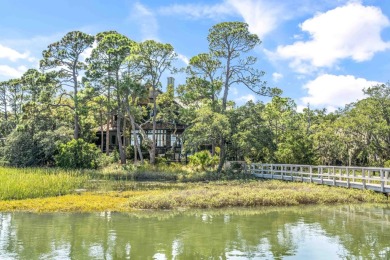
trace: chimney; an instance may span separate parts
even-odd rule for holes
[[[175,86],[174,81],[175,81],[174,77],[168,77],[167,80],[167,87],[170,85],[172,85],[173,89]]]

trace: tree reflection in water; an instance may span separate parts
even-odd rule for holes
[[[247,209],[233,209],[213,211],[192,211],[144,212],[129,214],[110,213],[80,214],[44,214],[22,213],[0,213],[0,254],[3,259],[55,259],[59,258],[80,259],[191,259],[268,258],[281,259],[291,255],[297,258],[354,258],[385,259],[390,257],[390,209],[371,206],[338,206],[332,207],[316,206],[314,207]]]

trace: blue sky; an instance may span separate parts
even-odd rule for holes
[[[307,105],[317,108],[327,108],[331,111],[348,103],[364,98],[361,89],[390,80],[390,1],[386,0],[299,0],[244,0],[192,1],[112,0],[80,0],[56,1],[0,0],[0,80],[18,77],[29,68],[37,68],[41,53],[50,43],[58,40],[69,31],[78,30],[91,34],[107,30],[115,30],[136,41],[151,39],[172,44],[179,56],[178,66],[184,66],[192,56],[208,51],[207,35],[210,27],[217,23],[225,21],[244,21],[249,24],[251,32],[259,35],[263,43],[251,53],[258,58],[257,67],[267,73],[264,77],[269,86],[276,86],[284,90],[284,95],[293,98],[300,108]],[[255,95],[243,87],[237,86],[230,90],[229,99],[241,104],[250,99],[257,100],[267,100]],[[185,75],[175,75],[177,84],[184,83]]]

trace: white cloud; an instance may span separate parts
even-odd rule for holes
[[[97,47],[97,43],[95,40],[92,46],[92,47],[85,49],[83,53],[80,54],[82,62],[83,61],[84,61],[91,56],[93,49],[95,49]]]
[[[20,59],[24,60],[28,60],[31,61],[32,57],[31,58],[29,52],[21,53],[13,49],[0,44],[0,58],[7,59],[13,62],[14,62]]]
[[[140,32],[142,36],[142,40],[158,40],[158,23],[154,13],[146,7],[139,2],[136,2],[133,6],[130,19],[136,23],[137,23],[140,29]]]
[[[230,88],[230,92],[234,95],[238,95],[238,89],[237,88],[233,86],[233,87]]]
[[[213,19],[217,20],[226,19],[227,16],[241,16],[247,24],[248,23],[250,32],[256,34],[261,38],[262,38],[276,28],[280,23],[289,18],[284,11],[286,9],[284,5],[280,3],[270,3],[269,1],[261,0],[224,0],[223,2],[212,4],[176,4],[160,8],[159,13],[163,15],[180,16],[191,19]]]
[[[238,103],[245,103],[251,100],[251,101],[255,102],[256,101],[256,97],[252,94],[247,94],[249,95],[245,95],[235,99]]]
[[[281,15],[283,12],[281,5],[273,4],[271,5],[269,1],[249,0],[227,0],[227,3],[233,7],[237,13],[241,15],[246,23],[248,23],[250,32],[257,34],[261,38],[275,29],[281,21],[282,22],[285,18]]]
[[[218,19],[227,15],[233,15],[234,11],[231,7],[225,3],[220,3],[212,5],[202,4],[175,4],[168,6],[163,7],[159,9],[159,13],[163,15],[176,15],[185,16],[186,18],[195,19],[205,18],[212,19]]]
[[[363,89],[374,85],[379,84],[379,82],[369,81],[363,78],[357,78],[351,75],[336,75],[324,74],[309,82],[303,87],[308,91],[308,96],[301,98],[302,105],[310,104],[311,106],[318,107],[325,107],[329,110],[334,110],[338,107],[342,107],[347,104],[364,98]]]
[[[11,67],[7,65],[0,65],[0,76],[5,79],[18,78],[22,76],[24,72],[28,71],[27,70],[27,67],[23,66],[20,66],[16,68]]]
[[[184,64],[189,65],[189,58],[182,54],[177,53],[177,58],[183,62]]]
[[[275,72],[272,74],[272,78],[274,82],[278,82],[279,80],[283,78],[283,74]]]
[[[383,51],[390,48],[390,42],[384,42],[381,38],[381,31],[390,25],[389,19],[385,16],[379,8],[371,6],[364,6],[358,2],[351,2],[341,7],[339,7],[324,13],[320,13],[312,18],[307,20],[300,25],[302,31],[309,33],[311,39],[307,41],[298,41],[291,45],[283,46],[279,46],[276,52],[279,57],[287,59],[292,59],[290,66],[300,73],[309,73],[319,67],[333,67],[340,59],[350,58],[358,62],[370,60],[376,52]]]

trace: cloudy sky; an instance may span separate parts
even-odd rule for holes
[[[293,98],[300,107],[310,104],[310,107],[334,109],[363,98],[363,88],[390,80],[390,0],[248,0],[190,1],[116,0],[112,1],[100,0],[64,0],[60,1],[0,0],[0,80],[18,77],[29,68],[36,68],[43,50],[51,43],[58,40],[69,31],[78,30],[91,34],[107,30],[115,30],[136,41],[151,39],[172,44],[179,56],[178,66],[184,66],[193,55],[208,51],[207,37],[208,29],[215,24],[224,21],[244,21],[249,24],[250,31],[260,37],[262,43],[253,53],[258,59],[257,67],[267,73],[264,77],[269,86],[276,86],[284,90],[284,95]],[[250,99],[263,100],[241,86],[237,86],[232,89],[228,98],[242,104]],[[184,75],[175,75],[177,84],[184,83]]]

